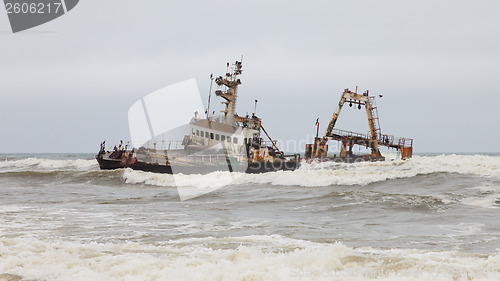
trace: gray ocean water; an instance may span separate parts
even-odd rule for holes
[[[254,175],[219,172],[207,175],[162,175],[130,170],[100,171],[92,154],[0,154],[0,280],[372,280],[500,280],[500,154],[480,155],[418,155],[407,161],[396,160],[395,154],[384,162],[351,164],[325,163],[304,164],[298,171]],[[178,188],[210,189],[210,193],[185,201],[180,201]]]

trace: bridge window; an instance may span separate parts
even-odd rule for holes
[[[215,140],[217,140],[218,141],[220,137],[219,138],[219,134],[216,134],[215,136]]]
[[[214,133],[210,133],[210,139],[212,139],[213,141],[214,137]]]
[[[233,137],[233,143],[236,144],[238,143],[238,138],[237,137]]]
[[[200,134],[199,130],[196,130],[196,135],[199,136]]]
[[[226,136],[225,135],[221,135],[221,141],[225,141]]]
[[[231,142],[231,137],[229,135],[227,138],[227,142],[231,143],[229,142]]]

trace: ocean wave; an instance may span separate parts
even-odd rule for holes
[[[65,160],[55,159],[33,158],[26,158],[24,159],[0,161],[0,172],[23,171],[43,171],[66,170],[78,170],[80,171],[85,170],[98,169],[98,165],[95,159],[90,160],[86,159]]]
[[[123,177],[127,183],[141,183],[159,186],[192,186],[200,188],[217,187],[238,184],[267,184],[287,186],[298,186],[313,187],[337,185],[366,185],[372,183],[401,178],[411,178],[416,176],[437,173],[453,173],[500,178],[500,157],[496,156],[472,155],[442,155],[438,156],[418,156],[406,161],[391,159],[381,162],[363,162],[350,164],[330,162],[303,164],[297,171],[282,171],[260,174],[252,174],[217,172],[206,175],[184,175],[180,174],[174,175],[156,174],[130,170],[124,172]]]
[[[238,184],[268,184],[282,186],[295,186],[314,187],[342,185],[367,185],[372,183],[404,178],[412,178],[416,176],[437,173],[454,173],[487,177],[500,178],[500,156],[472,155],[415,156],[411,159],[404,161],[397,159],[394,155],[387,157],[387,161],[379,162],[363,162],[350,164],[330,162],[303,164],[297,171],[283,171],[260,174],[252,174],[221,172],[216,172],[206,175],[158,174],[131,170],[120,170],[124,182],[132,184],[145,184],[159,186],[209,188],[216,188]],[[57,159],[28,158],[24,159],[0,161],[0,174],[19,172],[26,172],[47,173],[61,171],[74,171],[78,172],[99,171],[97,161],[93,159],[85,159],[67,160]]]
[[[0,265],[0,276],[13,276],[30,280],[335,280],[339,279],[346,280],[498,280],[500,276],[500,254],[482,256],[468,253],[443,251],[439,252],[409,249],[378,249],[370,247],[354,248],[346,246],[341,243],[318,243],[281,237],[276,235],[223,238],[195,238],[164,242],[158,245],[134,243],[130,242],[121,244],[111,243],[48,242],[26,238],[0,238],[0,251],[2,258]]]
[[[483,208],[488,209],[496,209],[500,208],[500,182],[496,183],[487,182],[483,182],[481,185],[470,188],[478,191],[471,196],[462,198],[460,201],[462,204],[470,206]]]
[[[0,170],[0,177],[25,182],[29,179],[32,184],[36,182],[41,183],[59,184],[74,183],[91,183],[107,185],[114,185],[123,183],[122,179],[123,171],[119,170],[109,170],[103,171],[96,169],[92,169],[88,170],[82,169],[77,170],[73,169],[66,170],[58,169],[55,170],[51,169],[46,170],[40,169],[33,170],[17,169],[10,169],[8,170]]]

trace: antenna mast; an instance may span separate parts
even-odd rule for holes
[[[211,83],[210,81],[210,86],[208,99],[207,114],[207,119],[209,118],[210,106],[211,97],[211,93],[213,81],[213,74],[211,74],[210,77]]]
[[[225,104],[225,110],[221,111],[224,113],[224,120],[226,124],[234,124],[235,109],[237,96],[238,85],[242,82],[237,78],[242,72],[242,62],[236,61],[233,65],[232,72],[227,72],[225,77],[219,76],[215,80],[218,86],[224,86],[227,88],[224,90],[216,90],[215,93],[216,95],[226,100],[221,103]],[[229,71],[229,63],[227,63],[227,70]]]

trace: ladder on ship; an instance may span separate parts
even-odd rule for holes
[[[369,110],[368,117],[369,121],[371,125],[370,127],[374,129],[372,135],[377,139],[379,139],[381,135],[381,132],[379,118],[378,112],[374,96],[370,96],[369,95],[367,105],[366,103],[367,109],[367,113]]]

